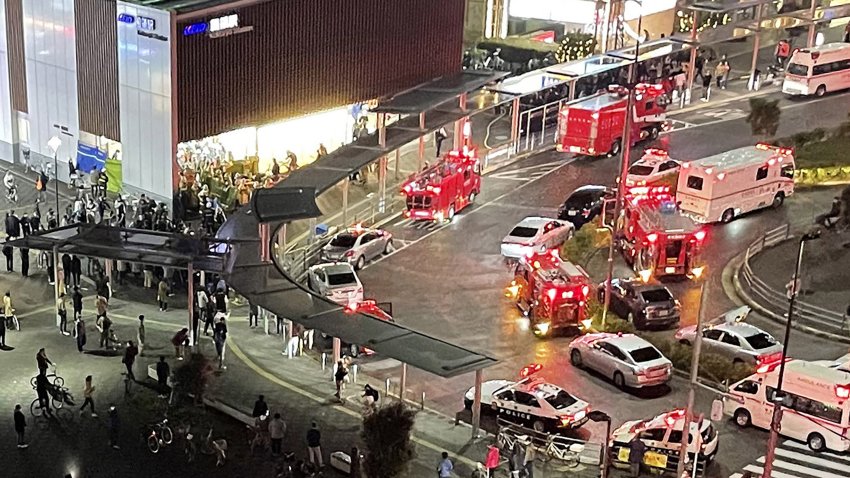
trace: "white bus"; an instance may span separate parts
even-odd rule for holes
[[[797,50],[792,56],[786,70],[782,88],[783,93],[790,95],[815,95],[820,97],[829,92],[850,88],[850,43],[829,43],[822,46]]]
[[[733,150],[682,164],[679,175],[676,196],[681,210],[700,222],[728,222],[742,214],[765,207],[779,207],[794,191],[794,176],[795,164],[792,150],[763,144]]]
[[[850,382],[850,373],[826,367],[813,362],[791,360],[786,363],[782,389],[783,405],[780,434],[807,443],[810,449],[819,452],[827,449],[842,452],[850,450]],[[754,375],[732,385],[726,398],[724,409],[726,413],[732,415],[737,425],[744,427],[751,425],[765,429],[770,429],[780,362],[760,366]]]

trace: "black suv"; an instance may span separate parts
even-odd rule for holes
[[[562,220],[566,220],[573,223],[577,232],[584,224],[592,221],[601,214],[605,198],[614,198],[614,193],[611,189],[604,186],[596,185],[588,185],[576,189],[565,201],[558,211],[558,218]]]
[[[680,308],[678,302],[667,288],[661,285],[644,284],[640,281],[625,279],[613,279],[612,283],[609,310],[631,323],[638,329],[643,329],[651,327],[669,327],[678,323],[680,318]],[[598,289],[598,295],[600,303],[604,303],[605,283],[603,282]]]

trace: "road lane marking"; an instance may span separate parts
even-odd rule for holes
[[[784,449],[785,448],[778,447],[776,451],[777,455],[797,461],[819,466],[844,472],[846,476],[850,476],[850,466],[813,456]]]
[[[811,451],[809,447],[805,444],[790,440],[787,440],[781,445],[807,451]],[[850,456],[844,456],[829,452],[820,452],[819,454],[823,456],[827,456],[831,458],[840,460],[850,462]]]

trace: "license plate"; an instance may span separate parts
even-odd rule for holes
[[[569,210],[568,213],[569,216],[573,216],[577,215],[578,211],[576,210]]]
[[[668,316],[670,312],[669,310],[660,310],[657,315],[661,317]]]
[[[644,456],[644,462],[647,466],[659,468],[667,468],[667,455],[662,454],[650,451],[647,451]]]
[[[570,146],[569,149],[570,152],[572,152],[576,153],[581,152],[581,148],[576,146]]]

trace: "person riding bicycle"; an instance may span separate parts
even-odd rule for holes
[[[3,182],[6,188],[7,192],[7,199],[13,202],[17,200],[17,190],[15,178],[11,171],[7,171],[4,177]]]

